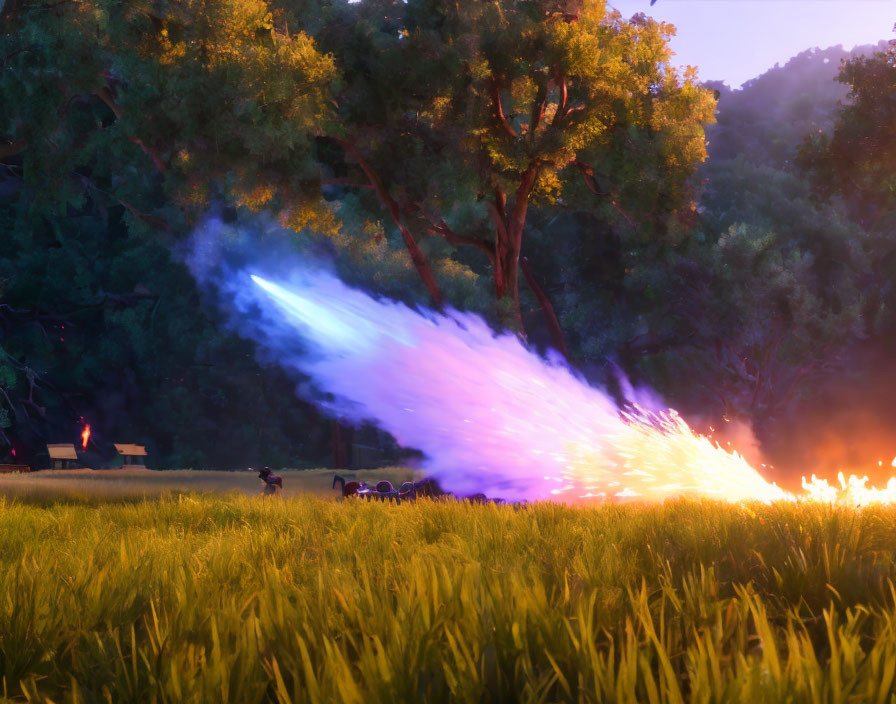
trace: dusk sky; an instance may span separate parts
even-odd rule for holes
[[[674,25],[678,30],[670,45],[677,55],[672,59],[675,65],[698,65],[700,80],[722,79],[735,88],[778,63],[782,64],[801,51],[814,47],[825,48],[840,44],[847,50],[857,45],[870,44],[896,37],[892,30],[896,17],[896,0],[658,0],[652,8],[647,0],[608,0],[608,4],[619,10],[626,18],[639,11]]]

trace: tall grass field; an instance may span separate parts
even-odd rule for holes
[[[896,702],[896,508],[846,509],[820,505],[730,505],[708,502],[670,502],[660,506],[618,505],[574,508],[546,503],[520,507],[420,500],[415,505],[338,501],[325,488],[274,499],[238,493],[204,492],[198,479],[188,491],[116,492],[32,489],[48,477],[4,478],[0,508],[0,696],[4,702],[753,702]]]

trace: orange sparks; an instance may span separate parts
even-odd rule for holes
[[[801,494],[791,493],[766,480],[736,452],[724,448],[710,438],[696,433],[673,411],[656,414],[637,409],[634,413],[622,413],[626,421],[622,431],[602,435],[602,446],[585,442],[570,444],[566,452],[553,458],[561,465],[555,473],[543,479],[558,483],[550,492],[555,500],[571,503],[581,503],[596,500],[630,500],[647,501],[686,496],[694,498],[715,498],[731,501],[813,501],[859,506],[887,503],[896,504],[896,476],[882,488],[868,486],[868,478],[840,473],[837,487],[813,475],[810,480],[803,478]]]
[[[86,424],[81,434],[82,442],[82,448],[86,450],[88,443],[91,434],[90,425]]]

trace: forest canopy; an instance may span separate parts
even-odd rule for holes
[[[695,70],[676,70],[667,44],[675,29],[640,13],[627,20],[598,0],[559,6],[546,0],[450,3],[437,0],[284,3],[249,0],[57,3],[8,0],[0,12],[0,232],[0,459],[36,462],[45,442],[73,441],[86,418],[94,426],[93,462],[107,461],[111,441],[147,442],[157,467],[241,466],[256,462],[294,466],[345,461],[346,433],[286,390],[300,381],[257,361],[254,343],[230,334],[181,263],[177,247],[202,220],[213,214],[262,248],[274,229],[301,251],[325,252],[348,282],[411,303],[476,311],[541,351],[553,346],[592,381],[619,394],[620,372],[702,417],[737,416],[768,433],[841,369],[857,345],[892,341],[893,170],[887,131],[874,132],[892,99],[896,74],[885,52],[849,59],[839,72],[844,88],[820,88],[818,55],[808,54],[735,92],[700,84]],[[777,76],[800,88],[785,114],[746,110]],[[881,159],[843,158],[863,154],[870,144]]]

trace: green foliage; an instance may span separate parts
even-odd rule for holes
[[[661,290],[676,291],[678,297],[657,308],[646,318],[649,328],[673,341],[686,341],[684,348],[671,343],[646,363],[662,388],[695,410],[715,405],[727,416],[747,417],[761,433],[771,430],[787,416],[799,400],[808,396],[816,382],[841,368],[849,351],[867,335],[864,302],[869,245],[866,234],[831,207],[816,205],[806,184],[792,173],[752,165],[743,157],[707,167],[707,182],[701,205],[701,232],[692,235],[664,259],[636,270]]]
[[[869,229],[874,230],[884,216],[896,210],[896,177],[892,166],[896,157],[896,138],[893,134],[892,125],[895,119],[896,71],[883,51],[868,57],[858,57],[842,65],[838,80],[849,86],[848,101],[839,110],[833,131],[815,136],[803,145],[801,164],[814,173],[815,184],[824,195],[841,194],[852,200],[855,213]]]
[[[849,87],[848,100],[840,107],[833,129],[816,135],[805,141],[800,150],[800,164],[808,173],[818,194],[825,199],[841,203],[847,213],[872,235],[871,268],[872,281],[866,306],[869,330],[889,348],[896,344],[896,319],[893,314],[896,307],[890,282],[896,272],[896,190],[896,136],[892,127],[896,120],[896,72],[892,50],[865,57],[858,57],[842,65],[838,80]]]
[[[667,42],[673,28],[642,17],[627,23],[600,2],[583,2],[570,15],[547,2],[480,4],[424,3],[388,4],[365,2],[325,12],[317,37],[322,48],[332,53],[344,79],[337,96],[342,133],[338,144],[320,152],[324,171],[349,187],[363,187],[358,202],[373,211],[384,206],[394,222],[417,238],[438,236],[450,245],[476,247],[486,258],[461,260],[491,274],[496,299],[502,300],[500,319],[510,327],[519,327],[518,262],[528,207],[573,207],[619,217],[607,198],[593,195],[598,182],[617,192],[625,207],[636,202],[646,212],[659,203],[664,214],[681,202],[684,180],[703,157],[703,123],[712,120],[712,95],[696,86],[693,74],[681,76],[670,66]]]
[[[42,444],[76,439],[82,417],[93,425],[94,443],[85,461],[101,464],[112,459],[111,441],[147,442],[154,466],[235,466],[264,462],[293,465],[322,456],[325,437],[314,412],[287,392],[291,383],[280,370],[259,368],[252,345],[226,332],[202,307],[194,281],[172,254],[172,244],[214,192],[209,179],[242,194],[265,188],[239,165],[265,161],[281,172],[308,158],[308,132],[326,117],[326,86],[333,76],[332,65],[305,35],[278,36],[264,4],[236,2],[163,7],[134,3],[64,3],[49,9],[41,3],[17,2],[3,10],[0,38],[0,102],[10,108],[0,115],[0,225],[5,243],[0,255],[0,333],[4,339],[0,373],[3,454],[13,444],[18,458],[42,466]]]
[[[678,502],[659,507],[623,506],[576,509],[545,503],[523,508],[423,502],[411,505],[183,496],[169,499],[87,506],[59,503],[45,509],[10,501],[0,504],[0,586],[7,597],[0,605],[0,663],[6,695],[40,702],[61,700],[274,702],[451,701],[832,701],[886,701],[896,693],[892,664],[896,655],[894,520],[892,509],[849,510],[816,505],[739,506]]]
[[[8,280],[3,295],[4,358],[0,361],[0,386],[6,393],[0,403],[10,413],[13,434],[22,445],[38,448],[44,443],[76,440],[81,416],[93,425],[96,454],[88,461],[105,462],[112,456],[111,442],[147,441],[153,466],[239,466],[263,461],[282,466],[322,455],[321,442],[305,425],[316,418],[309,408],[281,389],[291,387],[283,372],[258,367],[251,344],[230,334],[203,312],[196,286],[185,267],[173,259],[166,245],[153,238],[130,236],[120,220],[123,208],[117,207],[106,221],[92,208],[47,225],[39,219],[24,220],[6,234],[6,246],[0,256],[0,277]]]

